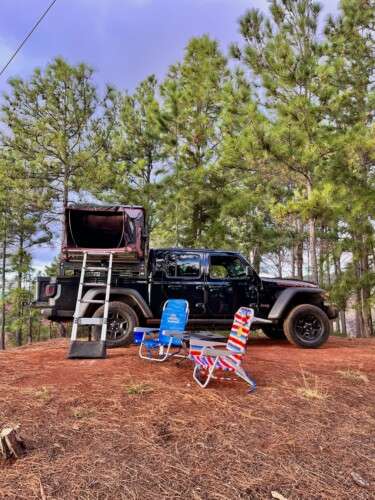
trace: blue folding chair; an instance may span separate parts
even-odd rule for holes
[[[186,300],[178,299],[171,299],[166,301],[164,305],[160,324],[159,328],[151,328],[135,327],[134,333],[142,331],[143,335],[139,350],[139,356],[143,359],[151,361],[163,362],[172,356],[177,356],[183,345],[184,334],[189,314],[189,305]],[[153,352],[158,351],[158,355],[156,358]],[[177,352],[171,352],[172,349],[177,349]]]

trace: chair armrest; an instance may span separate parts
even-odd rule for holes
[[[203,349],[215,349],[217,348],[222,349],[226,349],[227,343],[225,342],[217,342],[210,340],[203,340],[197,337],[190,337],[190,350],[192,347],[192,345],[199,347]]]
[[[168,336],[182,339],[186,337],[186,333],[188,332],[181,331],[167,330],[163,330],[162,334],[166,336]]]
[[[229,356],[235,354],[235,353],[226,349],[218,349],[206,347],[202,351],[202,355],[213,356],[211,357],[225,356]]]
[[[195,343],[193,344],[198,346],[198,345],[202,347],[211,347],[218,346],[221,348],[225,348],[227,344],[227,342],[226,341],[222,342],[210,340],[204,340],[199,337],[195,337],[194,335],[190,335],[190,343]]]
[[[158,332],[159,330],[159,328],[145,327],[134,327],[133,332],[146,332],[144,333]]]

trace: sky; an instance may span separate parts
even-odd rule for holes
[[[165,75],[169,66],[182,58],[184,48],[191,37],[207,34],[219,41],[222,49],[226,53],[230,43],[239,40],[238,29],[238,19],[251,7],[267,12],[267,0],[58,0],[54,6],[0,79],[0,94],[7,90],[7,79],[14,76],[28,77],[36,66],[43,67],[56,56],[62,56],[71,63],[86,62],[94,68],[97,85],[102,89],[107,82],[120,89],[132,91],[139,81],[154,73],[160,80]],[[51,0],[0,0],[0,68],[4,65],[17,46],[49,4]],[[35,263],[38,268],[51,261],[55,252],[50,247],[34,250]],[[337,0],[322,1],[323,19],[329,14],[337,11]]]

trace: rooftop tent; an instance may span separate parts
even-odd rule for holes
[[[144,235],[145,215],[143,207],[115,206],[76,205],[65,208],[65,240],[63,246],[63,253],[67,259],[86,250],[101,251],[112,251],[134,260],[142,258],[144,254]]]

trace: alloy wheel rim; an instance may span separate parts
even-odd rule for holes
[[[118,312],[110,312],[108,316],[108,326],[107,335],[110,340],[117,340],[124,336],[128,333],[129,323],[126,317],[125,319],[122,314]]]
[[[324,330],[322,321],[316,316],[312,314],[309,314],[298,317],[295,322],[295,331],[298,338],[304,342],[311,342],[315,341],[320,338],[323,334]]]

